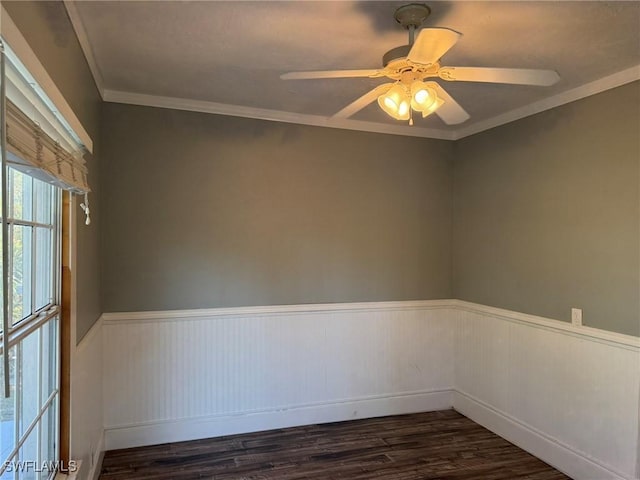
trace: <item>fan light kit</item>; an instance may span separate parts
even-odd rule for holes
[[[422,113],[422,117],[425,117],[436,111],[439,107],[443,105],[444,100],[438,97],[436,91],[434,82],[424,82],[417,80],[411,83],[410,87],[400,81],[395,84],[385,93],[378,97],[378,103],[382,110],[394,119],[401,120],[408,120],[412,125],[412,110]]]
[[[470,119],[469,115],[442,87],[438,82],[426,80],[432,78],[447,81],[481,82],[538,86],[551,86],[561,79],[555,71],[531,69],[441,66],[440,60],[461,38],[462,34],[447,28],[423,28],[416,33],[432,10],[424,4],[408,4],[397,9],[394,17],[409,33],[409,43],[392,49],[383,55],[383,69],[292,72],[281,75],[284,80],[348,78],[366,77],[373,78],[385,77],[395,81],[379,85],[336,113],[332,118],[348,118],[376,100],[383,111],[396,120],[408,121],[413,126],[413,111],[418,112],[424,118],[434,113],[448,125],[458,124]]]

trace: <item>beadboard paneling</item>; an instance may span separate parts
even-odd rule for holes
[[[453,386],[453,332],[447,311],[437,302],[399,302],[390,304],[356,305],[346,309],[303,307],[251,313],[241,311],[189,313],[184,316],[145,313],[141,318],[120,314],[104,316],[105,361],[104,374],[106,444],[108,449],[126,447],[149,442],[154,437],[157,443],[172,441],[251,430],[252,421],[256,429],[346,419],[449,407],[451,403],[449,394]],[[271,414],[280,420],[264,420]]]
[[[103,315],[104,355],[104,411],[106,449],[113,449],[299,425],[421,411],[454,408],[576,479],[637,479],[638,413],[640,382],[640,338],[455,300],[276,306],[157,312],[117,313]]]
[[[102,455],[104,450],[103,399],[102,381],[103,363],[105,352],[103,348],[103,333],[102,320],[98,320],[77,346],[72,350],[71,405],[71,458],[82,461],[78,476],[78,480],[94,480],[99,473]]]
[[[499,428],[498,416],[556,445],[555,450],[567,450],[582,457],[584,461],[562,454],[553,453],[544,458],[545,448],[533,452],[574,478],[635,478],[638,443],[638,397],[640,377],[640,354],[632,337],[609,335],[592,336],[594,329],[584,330],[590,335],[580,335],[581,328],[542,319],[536,323],[525,321],[521,314],[459,302],[456,311],[456,352],[455,385],[460,395],[454,396],[454,407],[481,423],[487,424],[482,412],[489,415],[489,428]],[[497,432],[530,451],[537,447],[508,429]]]

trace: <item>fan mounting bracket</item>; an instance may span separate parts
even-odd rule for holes
[[[399,23],[406,29],[413,27],[416,29],[419,28],[430,14],[431,12],[430,8],[424,4],[413,3],[399,7],[395,12],[394,17],[398,23]]]

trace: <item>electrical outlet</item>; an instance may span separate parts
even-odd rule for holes
[[[576,308],[572,308],[571,311],[571,320],[573,325],[576,326],[582,326],[582,309]]]

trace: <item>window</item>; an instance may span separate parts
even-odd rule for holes
[[[59,358],[59,306],[60,238],[59,219],[61,192],[59,188],[32,177],[9,167],[7,187],[8,271],[9,289],[8,294],[9,330],[0,334],[9,336],[9,367],[10,398],[0,395],[0,480],[45,480],[53,476],[58,458]],[[0,378],[0,386],[5,378]]]
[[[59,435],[60,427],[60,349],[61,223],[60,218],[62,190],[85,196],[83,206],[89,224],[88,192],[88,173],[83,156],[93,143],[50,80],[22,37],[5,28],[3,17],[3,31],[0,40],[0,112],[1,210],[2,265],[0,269],[2,325],[0,329],[0,480],[45,480],[54,476],[60,455]],[[14,43],[18,46],[42,82],[35,77],[10,47]],[[53,102],[47,92],[53,93],[58,102]],[[67,119],[72,120],[77,130],[73,129]],[[4,399],[5,387],[10,396]]]

